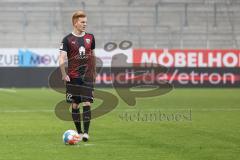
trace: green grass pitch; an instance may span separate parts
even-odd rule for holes
[[[157,97],[142,99],[137,99],[137,103],[135,107],[130,107],[120,99],[120,101],[116,109],[110,113],[96,119],[92,120],[90,128],[90,141],[86,143],[81,142],[77,145],[71,146],[62,144],[62,134],[69,129],[74,129],[73,123],[60,120],[54,115],[54,107],[59,101],[64,100],[65,96],[50,89],[15,89],[8,90],[0,89],[0,160],[105,160],[109,159],[116,160],[130,160],[134,159],[145,160],[235,160],[240,159],[240,89],[174,89],[168,94]],[[104,89],[105,91],[110,92],[116,95],[115,91],[111,89]],[[102,101],[96,100],[94,106],[98,105]],[[155,114],[155,119],[150,116]]]

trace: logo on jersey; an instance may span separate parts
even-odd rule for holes
[[[79,49],[80,60],[81,59],[82,59],[86,58],[85,47],[81,46]]]
[[[91,39],[90,41],[90,39],[86,39],[86,43],[89,44],[90,44]]]

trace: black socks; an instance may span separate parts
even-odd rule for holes
[[[90,124],[91,116],[91,110],[90,106],[83,106],[83,119],[84,133],[88,133]],[[78,109],[73,109],[72,107],[72,118],[78,133],[80,133],[78,134],[82,133],[81,126],[81,119],[79,107]]]
[[[72,107],[72,118],[73,120],[78,133],[80,133],[78,134],[82,133],[81,126],[81,120],[79,108],[77,109],[73,109]]]
[[[91,116],[91,110],[90,106],[83,106],[83,119],[84,133],[88,133],[90,124]]]

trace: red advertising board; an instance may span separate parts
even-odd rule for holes
[[[194,50],[189,49],[180,50],[174,49],[170,50],[166,49],[156,49],[158,50],[150,49],[134,49],[133,52],[133,62],[135,66],[141,65],[152,64],[156,64],[161,65],[167,67],[181,67],[202,68],[216,68],[214,67],[220,68],[224,67],[229,68],[236,67],[240,68],[240,50],[202,50],[204,49]]]

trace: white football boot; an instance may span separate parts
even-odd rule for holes
[[[89,135],[86,133],[84,133],[82,137],[82,140],[85,142],[87,142],[89,138]]]

